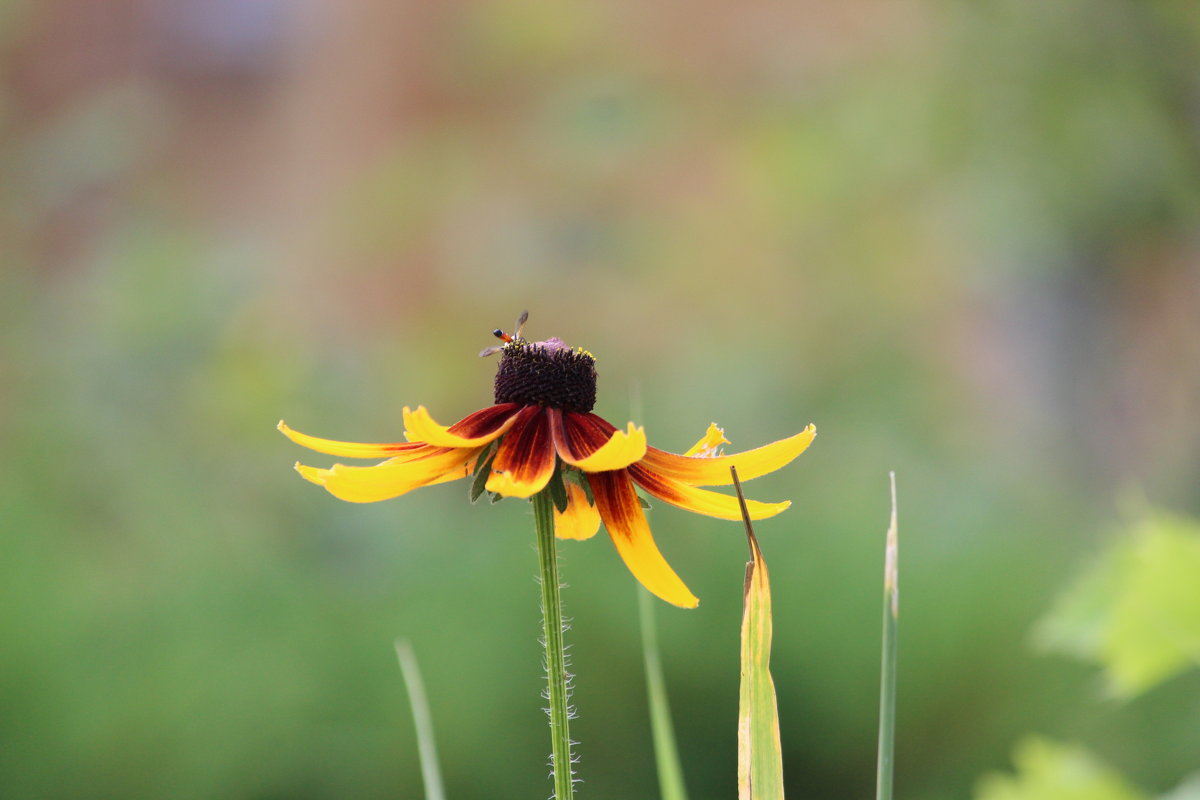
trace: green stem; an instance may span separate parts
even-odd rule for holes
[[[554,531],[553,502],[548,491],[542,491],[532,497],[540,568],[544,639],[552,749],[551,761],[556,800],[570,800],[573,796],[573,767],[572,744],[569,732],[568,679],[564,649],[564,636]]]

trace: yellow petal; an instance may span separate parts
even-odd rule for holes
[[[676,480],[655,474],[638,465],[629,468],[629,472],[634,481],[654,497],[686,510],[722,519],[738,521],[742,519],[740,506],[736,497],[694,487]],[[790,500],[771,504],[747,499],[747,508],[752,520],[764,519],[777,515],[791,506]]]
[[[587,474],[598,511],[620,556],[632,574],[649,591],[664,600],[681,607],[694,608],[699,602],[669,565],[655,544],[650,529],[627,474],[621,470]]]
[[[714,423],[710,423],[705,435],[694,445],[685,452],[683,456],[713,457],[718,455],[722,444],[731,444],[724,436],[724,431]]]
[[[564,429],[557,425],[553,427],[556,447],[560,458],[565,462],[586,472],[598,472],[622,469],[640,460],[647,452],[647,441],[644,428],[635,426],[631,421],[626,431],[615,430],[607,440],[588,456],[583,458],[574,458],[574,449],[563,439]],[[577,435],[578,428],[570,431],[567,436]]]
[[[560,512],[555,507],[554,512],[555,533],[558,538],[581,540],[590,538],[597,533],[601,519],[598,511],[589,501],[583,488],[574,482],[565,481],[568,503],[565,511]]]
[[[494,492],[504,497],[512,497],[526,499],[535,494],[546,486],[553,472],[553,467],[550,470],[538,473],[533,479],[521,479],[508,472],[492,472],[485,484],[485,489],[490,492]]]
[[[789,463],[809,446],[816,434],[815,426],[810,424],[805,430],[794,436],[751,450],[731,455],[712,457],[698,457],[672,454],[650,447],[639,464],[652,472],[695,486],[716,486],[732,484],[730,465],[736,466],[740,480],[745,481],[776,470]]]
[[[294,442],[302,446],[324,454],[342,457],[357,458],[385,458],[398,455],[419,446],[408,442],[379,444],[347,442],[326,439],[310,436],[291,429],[281,419],[276,428]]]
[[[505,404],[501,406],[493,406],[474,413],[452,426],[443,426],[434,421],[424,406],[419,406],[415,411],[404,406],[403,413],[406,436],[410,442],[420,442],[440,447],[477,447],[492,442],[506,432],[512,424],[520,407],[515,404]]]
[[[308,480],[323,486],[337,498],[351,502],[372,502],[397,497],[419,487],[465,477],[470,474],[475,459],[481,448],[456,448],[452,449],[432,448],[433,453],[418,458],[390,459],[374,466],[359,467],[336,464],[328,470],[297,464],[297,470]]]
[[[537,406],[526,406],[514,418],[509,431],[501,442],[491,466],[491,472],[485,485],[486,490],[508,497],[527,498],[544,489],[553,474],[556,464],[555,453],[545,409]]]
[[[325,482],[325,476],[329,471],[328,469],[318,468],[302,464],[298,460],[294,466],[297,472],[305,479],[317,485],[324,486]]]

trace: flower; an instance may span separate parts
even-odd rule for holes
[[[742,482],[779,469],[804,451],[815,437],[814,425],[791,437],[735,455],[720,455],[724,432],[713,423],[698,444],[680,456],[648,446],[644,429],[631,423],[623,431],[591,412],[596,398],[595,358],[586,349],[569,347],[559,338],[529,343],[518,329],[515,335],[494,331],[505,343],[480,354],[500,353],[493,403],[449,426],[438,425],[423,406],[403,408],[406,442],[375,444],[336,441],[305,435],[280,422],[277,428],[297,444],[337,458],[387,459],[370,467],[336,464],[327,469],[295,464],[301,476],[349,502],[372,502],[397,497],[417,488],[474,476],[472,500],[487,490],[494,497],[528,497],[549,490],[555,500],[555,534],[562,539],[588,539],[596,533],[602,521],[622,560],[637,579],[656,596],[681,607],[695,607],[699,602],[664,559],[653,539],[635,486],[657,499],[690,511],[728,520],[741,520],[738,498],[696,487],[731,485],[730,466],[735,466]],[[791,504],[746,501],[752,520],[772,517]]]

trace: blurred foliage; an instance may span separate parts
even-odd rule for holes
[[[1200,773],[1195,773],[1190,778],[1162,797],[1162,800],[1200,800]]]
[[[1196,670],[1101,714],[1086,666],[1027,654],[1025,635],[1078,564],[1094,558],[1113,495],[1139,486],[1153,504],[1200,514],[1200,134],[1200,23],[1191,0],[1128,0],[747,4],[473,2],[438,4],[155,1],[0,3],[0,636],[0,794],[5,797],[358,798],[419,796],[419,766],[391,641],[408,636],[425,668],[449,797],[527,798],[547,793],[534,564],[527,506],[467,504],[457,483],[366,507],[347,506],[300,482],[289,468],[299,453],[273,429],[277,420],[357,442],[399,437],[401,405],[423,403],[446,421],[488,403],[492,364],[473,356],[524,307],[534,336],[558,335],[598,354],[602,414],[621,424],[637,402],[653,445],[682,450],[715,419],[741,449],[818,424],[821,438],[790,468],[747,485],[749,496],[795,504],[756,530],[772,565],[776,678],[789,797],[869,797],[877,714],[879,529],[889,469],[897,469],[906,517],[905,630],[900,646],[897,788],[913,800],[962,797],[1025,730],[1087,743],[1132,782],[1160,794],[1196,767]],[[737,641],[744,548],[737,525],[655,507],[651,520],[662,551],[703,601],[698,611],[660,613],[662,658],[692,798],[728,797],[736,782]],[[655,786],[632,582],[606,541],[563,547],[585,792],[597,797],[643,797]]]
[[[981,780],[975,794],[976,800],[1145,800],[1146,795],[1129,786],[1117,773],[1097,762],[1093,756],[1080,747],[1059,744],[1044,739],[1030,738],[1018,745],[1014,759],[1018,773],[1013,776],[994,774]]]
[[[1200,665],[1200,527],[1197,521],[1154,512],[1135,524],[1127,534],[1110,545],[1097,561],[1068,588],[1049,615],[1039,624],[1038,639],[1044,647],[1094,661],[1105,667],[1111,691],[1123,698],[1143,693],[1183,670]]]
[[[1158,512],[1146,512],[1127,534],[1112,542],[1098,560],[1066,590],[1052,611],[1038,625],[1037,638],[1043,647],[1098,662],[1106,668],[1110,692],[1124,700],[1147,691],[1189,666],[1196,666],[1200,643],[1200,595],[1195,578],[1200,571],[1200,526],[1195,521]],[[1015,757],[1017,776],[993,774],[981,779],[976,792],[977,800],[1071,800],[1134,800],[1147,796],[1131,788],[1117,772],[1102,765],[1081,747],[1061,745],[1037,737],[1019,743]],[[1194,796],[1199,784],[1193,779],[1182,783],[1163,800],[1180,800]]]
[[[975,800],[1144,800],[1148,795],[1132,786],[1118,773],[1100,762],[1083,747],[1060,743],[1037,737],[1028,737],[1017,745],[1014,757],[1016,775],[995,773],[984,776],[976,787]],[[1159,800],[1195,800],[1200,797],[1200,776],[1193,776],[1161,796]]]

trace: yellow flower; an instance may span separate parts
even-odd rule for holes
[[[406,442],[385,444],[352,443],[318,438],[293,430],[281,421],[277,428],[296,443],[321,453],[346,458],[386,458],[382,463],[364,467],[336,464],[328,469],[296,464],[300,475],[347,502],[371,502],[396,497],[421,487],[477,475],[486,490],[500,496],[528,498],[544,489],[556,493],[555,532],[560,539],[588,539],[603,522],[621,558],[633,574],[652,594],[681,607],[695,607],[699,602],[663,558],[654,541],[634,485],[660,500],[690,511],[728,520],[741,520],[738,498],[696,487],[731,485],[730,466],[735,466],[743,482],[783,467],[806,449],[816,435],[813,424],[794,436],[740,454],[718,455],[721,444],[729,443],[715,425],[683,456],[648,447],[644,429],[631,423],[623,431],[591,412],[595,399],[595,359],[585,350],[569,347],[557,338],[530,343],[519,332],[514,336],[496,332],[506,344],[487,350],[502,354],[496,378],[494,405],[475,412],[449,427],[436,423],[423,406],[403,409]],[[747,501],[751,519],[764,519],[780,513],[791,504]]]

